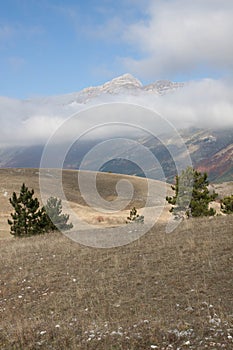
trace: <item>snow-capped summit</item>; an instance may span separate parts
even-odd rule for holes
[[[86,103],[90,100],[99,96],[108,94],[111,95],[116,95],[120,94],[129,95],[137,95],[141,93],[153,93],[156,95],[163,95],[179,88],[183,87],[184,83],[178,83],[165,80],[161,80],[151,84],[144,86],[142,84],[139,80],[132,75],[128,73],[126,73],[107,82],[102,85],[94,87],[89,87],[82,90],[82,91],[75,94],[76,96],[75,101],[79,103]]]
[[[142,89],[143,87],[141,82],[130,74],[126,74],[122,75],[111,80],[99,86],[86,88],[80,92],[78,98],[78,102],[81,102],[84,98],[85,102],[90,99],[98,96],[102,94],[108,94],[115,95],[123,93],[133,93],[133,94],[137,91]]]
[[[115,88],[119,87],[130,88],[141,88],[143,87],[141,82],[136,78],[130,74],[128,73],[125,74],[120,76],[113,79],[109,82],[105,83],[103,86],[103,88]]]

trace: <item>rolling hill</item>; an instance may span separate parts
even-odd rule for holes
[[[65,201],[71,209],[71,217],[74,221],[76,215],[80,218],[83,223],[87,223],[95,228],[103,228],[124,225],[130,209],[135,206],[141,214],[145,215],[146,223],[150,224],[155,216],[158,217],[159,222],[167,222],[171,215],[169,211],[170,206],[166,203],[165,199],[166,195],[171,195],[173,191],[168,183],[164,183],[160,181],[141,178],[141,177],[107,173],[98,173],[96,180],[96,194],[91,192],[91,203],[87,203],[83,195],[80,191],[78,177],[79,172],[75,170],[63,170],[62,175],[62,184],[65,195]],[[42,205],[41,193],[45,193],[44,198],[51,196],[56,196],[60,198],[58,190],[59,179],[58,175],[58,170],[54,169],[44,170],[41,174],[41,178],[45,180],[45,188],[40,187],[39,180],[39,169],[25,168],[0,169],[0,205],[1,209],[0,220],[0,238],[10,238],[7,220],[10,216],[12,208],[9,202],[9,198],[14,191],[18,194],[22,183],[35,190],[35,194],[39,199]],[[233,193],[233,182],[210,184],[219,195],[219,199]],[[134,191],[132,197],[130,193],[125,192],[125,196],[118,197],[117,186],[121,181],[132,184]],[[88,194],[91,188],[93,179],[92,172],[83,172],[87,189],[85,190]],[[111,206],[118,198],[120,209],[114,211],[110,210]],[[103,200],[107,201],[104,207],[98,209],[99,195]],[[79,224],[79,228],[84,226]],[[218,210],[219,205],[215,208]],[[143,208],[146,204],[147,208]]]
[[[116,184],[123,180],[130,183],[133,187],[134,191],[132,198],[127,196],[120,199],[123,203],[119,203],[123,209],[118,212],[108,212],[95,209],[87,204],[80,190],[78,183],[78,172],[70,170],[63,170],[62,183],[67,202],[71,207],[75,214],[70,217],[74,220],[76,215],[84,222],[93,225],[93,229],[98,228],[110,227],[124,224],[131,208],[135,205],[139,210],[144,207],[147,200],[148,192],[148,183],[151,184],[150,194],[151,198],[148,210],[155,210],[164,204],[166,192],[171,193],[170,186],[159,181],[148,180],[137,177],[113,174],[105,173],[98,173],[96,180],[96,187],[99,195],[110,204],[114,202],[118,197]],[[12,208],[9,202],[9,198],[14,191],[18,193],[23,182],[29,189],[34,188],[35,194],[42,204],[41,194],[42,192],[39,182],[39,169],[24,169],[18,168],[16,169],[0,169],[0,205],[1,209],[0,220],[0,237],[5,238],[10,238],[8,220]],[[42,177],[45,181],[46,185],[45,192],[45,197],[55,196],[59,197],[56,193],[59,181],[56,169],[49,169],[42,173]],[[92,172],[84,172],[87,187],[89,187],[89,183],[92,179]],[[164,211],[161,215],[160,220],[166,220],[168,213],[168,207],[165,203]],[[147,215],[147,221],[151,217]],[[96,202],[98,207],[98,196]],[[92,197],[94,198],[94,192]]]

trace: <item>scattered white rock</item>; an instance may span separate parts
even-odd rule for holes
[[[40,335],[43,335],[47,333],[47,331],[40,331]]]
[[[190,340],[186,341],[183,345],[187,346],[190,345],[190,341],[188,341]]]
[[[192,312],[194,310],[192,306],[190,306],[186,308],[185,311]]]

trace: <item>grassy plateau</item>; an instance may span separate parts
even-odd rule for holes
[[[13,190],[18,191],[23,181],[39,195],[38,181],[35,170],[20,170],[1,170],[0,175],[2,191],[1,200],[1,225],[2,230],[0,244],[1,269],[0,274],[0,350],[17,349],[27,350],[42,349],[77,349],[130,350],[157,349],[161,350],[174,349],[233,349],[233,215],[184,220],[170,235],[165,230],[167,210],[163,217],[142,237],[130,244],[116,248],[100,249],[83,246],[69,239],[59,232],[33,237],[17,239],[12,237],[4,223],[10,211],[7,199]],[[82,198],[74,190],[75,183],[70,182],[76,172],[67,172],[64,176],[68,198],[84,214]],[[117,179],[114,175],[105,174],[99,181],[99,188],[105,198],[114,197],[113,186]],[[130,206],[135,203],[139,205],[139,199],[144,200],[145,181],[134,179],[136,190]]]

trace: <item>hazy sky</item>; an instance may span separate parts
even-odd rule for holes
[[[233,1],[228,0],[86,0],[0,0],[0,95],[17,98],[26,98],[34,96],[56,95],[80,90],[86,87],[101,84],[110,79],[127,72],[133,74],[144,83],[152,82],[159,79],[169,79],[178,81],[197,80],[208,78],[218,80],[226,79],[231,82],[233,69],[233,42],[232,38],[233,28]]]

